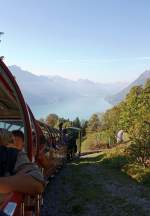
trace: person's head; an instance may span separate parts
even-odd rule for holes
[[[24,146],[24,135],[22,131],[18,130],[13,130],[12,133],[12,141],[11,146],[18,149],[18,150],[22,150]]]
[[[60,123],[59,124],[59,130],[62,130],[63,122],[62,122]]]
[[[63,130],[63,134],[67,134],[67,129],[65,127]]]

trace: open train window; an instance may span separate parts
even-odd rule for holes
[[[22,121],[18,121],[4,120],[0,120],[0,136],[3,141],[3,144],[6,145],[8,144],[10,139],[11,133],[14,130],[19,130],[23,132],[24,134],[24,128],[23,123]]]

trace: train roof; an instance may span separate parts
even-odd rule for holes
[[[0,122],[5,121],[10,123],[11,121],[15,124],[19,124],[21,120],[24,127],[24,130],[26,145],[25,147],[27,151],[29,157],[32,161],[32,137],[31,120],[30,120],[28,108],[26,104],[20,89],[17,83],[15,78],[12,74],[8,68],[0,58]]]
[[[1,59],[0,60],[0,119],[21,119],[23,113],[23,109],[26,109],[26,105],[20,90],[14,77],[9,70],[5,65]]]

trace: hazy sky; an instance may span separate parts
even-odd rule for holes
[[[0,45],[0,54],[5,56],[7,65],[15,64],[36,74],[47,74],[52,75],[56,74],[73,79],[82,78],[87,78],[95,81],[104,82],[125,81],[132,80],[145,70],[150,68],[150,29],[149,25],[150,19],[150,0],[23,0],[0,0],[0,31],[5,32]]]

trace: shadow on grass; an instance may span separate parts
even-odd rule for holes
[[[94,170],[95,168],[98,172],[101,170],[103,170],[104,175],[108,173],[108,174],[112,173],[112,175],[117,176],[118,176],[119,179],[130,180],[135,183],[142,184],[146,186],[150,186],[150,172],[146,173],[143,174],[145,175],[142,175],[140,169],[135,170],[135,166],[133,164],[134,169],[134,173],[133,172],[132,174],[133,170],[129,175],[128,170],[125,170],[124,167],[128,167],[129,161],[127,157],[122,155],[118,155],[109,157],[104,153],[94,157],[90,157],[82,158],[78,161],[73,162],[70,164],[72,168],[76,170],[75,172],[79,172],[81,174],[87,169],[90,167],[92,167],[92,168],[88,174],[88,178],[90,179],[90,175],[92,175],[92,169]],[[133,177],[134,174],[137,175],[141,176],[141,180],[137,179]]]
[[[138,184],[146,186],[150,186],[150,169],[147,170],[143,167],[139,165],[131,164],[130,165],[129,158],[126,157],[128,156],[122,155],[116,155],[108,157],[106,153],[101,153],[100,155],[93,157],[88,157],[82,158],[78,161],[72,163],[72,166],[79,165],[77,166],[80,173],[91,166],[92,168],[90,172],[88,173],[89,177],[88,177],[89,179],[92,172],[93,174],[92,169],[101,170],[103,170],[103,174],[105,175],[105,169],[107,173],[108,172],[110,171],[110,172],[117,177],[117,175],[119,179],[130,180],[135,183]]]
[[[119,156],[114,157],[110,158],[104,158],[101,163],[101,165],[107,166],[107,167],[121,170],[121,168],[127,164],[128,164],[128,160],[127,157],[119,155]]]
[[[99,155],[94,157],[92,156],[93,157],[88,157],[82,158],[79,160],[80,161],[76,163],[85,163],[83,162],[87,163],[86,162],[88,163],[93,162],[97,163],[95,162],[99,162],[103,159],[105,159],[103,158],[107,155],[105,154],[101,154]]]
[[[85,163],[89,164],[91,164],[89,163],[94,164],[94,163],[98,165],[99,163],[99,166],[105,166],[111,168],[120,169],[129,162],[128,161],[128,160],[126,156],[120,156],[122,155],[115,156],[108,158],[105,153],[103,154],[101,154],[95,157],[87,158],[82,158],[78,161],[75,163],[79,165],[80,164],[84,164],[82,163],[87,164]]]
[[[144,175],[142,180],[141,183],[149,187],[150,187],[150,172]]]

